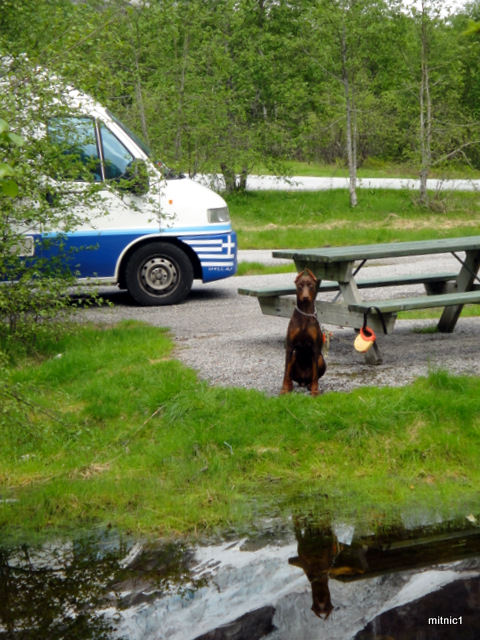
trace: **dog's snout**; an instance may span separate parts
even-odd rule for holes
[[[303,301],[307,301],[311,299],[312,297],[312,292],[308,286],[304,285],[301,290],[300,295],[301,300]]]

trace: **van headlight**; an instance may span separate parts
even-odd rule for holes
[[[230,221],[230,218],[228,206],[223,206],[225,207],[213,208],[207,209],[207,215],[209,223],[215,223],[226,222]]]

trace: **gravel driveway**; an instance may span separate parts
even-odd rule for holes
[[[262,315],[257,299],[237,294],[237,287],[268,286],[293,281],[293,271],[291,276],[287,274],[235,277],[207,285],[195,284],[190,297],[181,305],[148,308],[134,306],[123,292],[115,292],[108,295],[115,304],[114,308],[87,309],[80,312],[85,319],[109,323],[125,319],[136,319],[157,326],[170,328],[176,344],[175,357],[199,372],[200,377],[215,385],[256,389],[270,395],[278,394],[282,382],[284,362],[284,342],[288,319]],[[398,320],[391,335],[377,337],[383,356],[383,363],[376,366],[365,365],[363,356],[354,350],[353,343],[355,335],[352,329],[325,325],[324,329],[333,332],[327,361],[328,369],[320,384],[324,391],[348,391],[361,386],[398,386],[406,384],[436,368],[442,368],[457,374],[480,374],[480,318],[461,318],[453,334],[421,333],[422,329],[436,325],[434,320]],[[441,271],[458,269],[458,264],[453,257],[426,256],[413,262],[408,260],[372,261],[372,266],[364,268],[363,276],[388,275],[421,271]],[[240,260],[261,259],[262,255],[240,252]],[[409,293],[415,289],[390,288],[388,294]],[[365,297],[374,297],[379,291],[364,291]]]

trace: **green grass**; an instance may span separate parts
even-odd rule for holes
[[[397,315],[399,319],[439,319],[443,311],[443,308],[431,308],[423,310],[407,311],[401,312]],[[480,315],[480,305],[476,304],[466,305],[462,308],[461,316],[462,318],[469,317],[475,317]]]
[[[269,516],[320,512],[339,517],[354,517],[382,525],[404,511],[419,505],[441,510],[472,509],[476,505],[480,478],[480,420],[478,410],[480,379],[435,372],[405,388],[366,388],[350,393],[331,393],[315,398],[299,394],[271,398],[251,390],[211,387],[197,379],[196,374],[172,358],[172,345],[166,333],[160,329],[127,322],[112,329],[83,327],[51,347],[42,362],[24,362],[10,371],[10,382],[28,394],[29,404],[22,407],[22,416],[1,414],[2,444],[0,451],[0,495],[15,502],[0,502],[0,525],[3,537],[46,535],[100,525],[148,535],[192,535],[243,527]]]
[[[358,190],[359,205],[353,210],[349,207],[347,190],[333,190],[321,192],[249,192],[242,194],[232,194],[227,197],[234,227],[238,234],[240,249],[304,248],[318,246],[372,243],[480,234],[480,195],[476,193],[446,192],[433,199],[432,208],[427,210],[416,203],[416,194],[409,191],[385,190]]]
[[[258,262],[248,262],[239,262],[236,275],[242,276],[249,275],[263,275],[279,273],[295,273],[295,268],[293,264],[288,264],[268,265]]]
[[[145,535],[182,535],[244,528],[270,515],[310,514],[360,518],[374,525],[391,522],[402,512],[416,508],[465,513],[478,510],[480,420],[478,416],[479,378],[450,376],[440,370],[404,388],[363,388],[351,393],[330,393],[314,399],[301,394],[270,398],[254,390],[211,388],[172,357],[172,345],[167,332],[152,327],[126,323],[113,328],[82,327],[40,347],[45,356],[27,360],[22,355],[4,372],[0,367],[0,427],[3,433],[0,454],[0,526],[4,537],[26,538],[106,525]],[[480,232],[479,194],[446,193],[434,203],[433,211],[419,208],[411,191],[359,191],[359,207],[351,211],[346,190],[311,193],[261,192],[227,196],[241,249],[321,246],[476,234]],[[275,267],[244,263],[239,273],[292,272],[291,265]],[[440,311],[430,310],[412,317],[437,317]],[[462,314],[479,314],[479,306],[469,306]],[[28,398],[28,403],[17,403],[19,397]]]

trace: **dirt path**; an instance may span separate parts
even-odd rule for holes
[[[176,345],[176,355],[182,362],[198,371],[200,377],[215,385],[256,389],[271,395],[277,394],[281,385],[284,363],[284,340],[288,319],[262,315],[256,299],[236,294],[239,286],[258,286],[260,282],[266,286],[289,282],[290,274],[278,274],[270,276],[255,276],[237,277],[204,286],[197,284],[185,304],[168,307],[145,308],[132,306],[125,294],[117,293],[111,295],[115,308],[90,309],[80,312],[91,321],[116,322],[122,319],[135,319],[171,329]],[[326,391],[345,391],[364,386],[395,386],[404,385],[434,369],[442,368],[457,374],[469,374],[480,375],[480,318],[460,318],[453,334],[423,332],[426,328],[436,326],[433,320],[397,320],[394,334],[377,337],[384,357],[382,364],[373,367],[365,365],[363,356],[354,350],[353,345],[355,335],[352,329],[324,326],[332,335],[328,359],[328,369],[321,386]],[[368,275],[373,276],[381,270],[382,274],[407,273],[419,270],[447,270],[458,267],[454,258],[438,260],[428,257],[413,264],[404,261],[378,264],[369,268]]]

